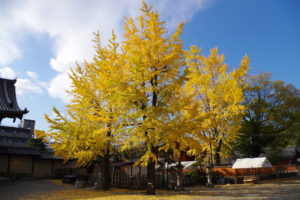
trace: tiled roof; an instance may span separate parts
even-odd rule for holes
[[[14,147],[4,146],[0,146],[0,154],[4,154],[19,155],[34,155],[39,156],[40,154],[40,153],[37,149],[33,148],[25,147]]]
[[[20,147],[4,146],[0,146],[0,154],[20,155],[25,155],[36,156],[42,159],[56,159],[63,160],[63,158],[59,156],[54,157],[54,152],[52,151],[47,150],[45,151],[39,151],[38,149],[29,147]]]
[[[1,123],[2,119],[7,117],[16,119],[17,118],[22,119],[23,115],[24,114],[28,113],[28,110],[26,108],[23,110],[20,109],[17,102],[16,95],[15,85],[14,84],[16,83],[16,79],[14,80],[0,78],[0,121]]]
[[[59,156],[54,156],[54,152],[52,150],[50,151],[46,149],[46,151],[40,152],[40,158],[45,159],[52,159],[63,160],[63,157]]]

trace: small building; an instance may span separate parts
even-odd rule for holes
[[[255,158],[245,158],[237,159],[235,163],[233,164],[232,168],[234,169],[238,169],[255,168],[271,168],[272,166],[272,165],[269,160],[265,157],[259,157]]]
[[[20,125],[17,127],[10,126],[0,125],[0,146],[15,147],[26,147],[28,143],[28,141],[33,135],[35,121],[33,120],[29,120],[25,119],[23,120],[22,120]]]
[[[28,147],[28,141],[33,135],[35,124],[34,120],[23,119],[23,116],[29,112],[27,109],[20,109],[17,102],[15,87],[16,80],[12,80],[0,78],[0,176],[12,176],[13,173],[18,177],[22,177],[26,176],[38,178],[46,178],[55,177],[57,170],[69,168],[74,168],[73,165],[63,163],[63,159],[58,157],[54,157],[54,154],[52,150],[47,148],[43,151],[33,147]],[[17,119],[21,120],[19,126],[6,126],[1,124],[1,121],[5,118],[11,118],[15,122]]]

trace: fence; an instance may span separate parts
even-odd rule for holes
[[[146,184],[146,178],[147,177],[138,175],[132,176],[127,175],[129,174],[123,173],[113,173],[111,179],[111,185],[115,187],[124,188],[133,188],[137,189],[144,188]]]
[[[260,168],[238,169],[234,169],[230,167],[216,167],[212,169],[214,182],[217,183],[238,183],[242,182],[243,177],[253,175],[258,176],[261,178],[284,176],[297,173],[296,165],[283,165],[279,166],[274,166],[271,168]],[[112,187],[122,188],[139,189],[145,189],[147,185],[147,180],[146,176],[142,176],[138,173],[137,175],[131,176],[126,173],[115,172],[111,174],[111,183]],[[181,177],[181,182],[184,187],[189,186],[201,185],[205,185],[207,181],[206,171],[205,169],[201,170],[197,169],[192,171],[184,171],[184,173]],[[156,173],[156,178],[155,182],[156,188],[174,188],[177,183],[177,175],[175,171],[166,173],[161,172]],[[55,171],[56,176],[68,175],[73,174],[77,176],[77,178],[81,174],[85,174],[85,171],[70,169],[60,169]],[[100,177],[95,177],[91,180],[95,179],[100,180]],[[223,179],[223,181],[220,180]]]
[[[230,167],[216,167],[212,170],[214,174],[214,176],[219,177],[241,176],[257,175],[276,174],[290,174],[295,173],[297,172],[296,165],[282,165],[280,166],[274,166],[270,168],[252,168],[238,169],[234,169]]]
[[[263,179],[266,178],[284,176],[297,173],[296,165],[282,165],[280,166],[274,166],[270,168],[256,168],[238,169],[234,169],[230,167],[216,167],[212,169],[214,182],[217,183],[222,178],[226,178],[225,182],[236,183],[241,183],[244,176],[249,176],[253,175],[258,176]],[[142,189],[146,188],[147,181],[146,176],[135,175],[131,177],[125,173],[112,173],[112,181],[111,183],[113,187],[127,188]],[[207,181],[207,177],[205,171],[193,170],[195,171],[186,171],[181,177],[182,182],[183,186],[205,185]],[[156,188],[174,188],[177,182],[177,176],[175,172],[170,172],[167,174],[160,173],[156,173]]]
[[[147,180],[146,176],[137,175],[131,176],[125,173],[113,173],[112,176],[111,180],[111,184],[113,187],[122,188],[143,189],[145,189],[147,185]],[[173,173],[169,172],[168,174],[156,173],[155,178],[156,178],[155,182],[156,188],[170,188],[168,189],[174,188],[177,182],[177,177],[176,173]],[[204,174],[200,174],[198,173],[197,175],[183,174],[181,177],[182,184],[183,186],[204,185],[206,182],[206,175]]]

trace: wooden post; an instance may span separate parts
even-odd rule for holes
[[[166,186],[167,184],[167,189],[169,189],[169,178],[168,174],[169,174],[168,170],[169,166],[168,165],[168,161],[167,164],[167,181]]]
[[[11,156],[9,153],[8,157],[8,161],[7,170],[8,175],[10,176],[11,170]]]
[[[139,164],[139,172],[137,178],[138,178],[138,182],[137,183],[139,189],[141,186],[141,167]]]
[[[32,178],[34,175],[34,163],[35,159],[33,155],[32,160]]]
[[[238,184],[238,177],[236,176],[234,176],[234,183],[237,184]]]

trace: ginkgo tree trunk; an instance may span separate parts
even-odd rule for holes
[[[223,154],[221,147],[225,146],[230,149],[230,141],[234,139],[238,135],[239,123],[245,108],[242,104],[244,99],[243,92],[244,81],[249,68],[248,64],[249,60],[247,56],[244,57],[239,67],[231,71],[230,71],[228,66],[224,63],[224,55],[219,55],[217,48],[212,49],[207,57],[201,54],[201,50],[194,46],[192,46],[190,50],[186,52],[186,61],[188,68],[188,79],[185,85],[185,94],[191,97],[196,108],[187,114],[197,116],[202,116],[204,120],[200,122],[200,127],[190,132],[194,139],[199,141],[199,145],[203,148],[195,147],[195,143],[191,143],[191,148],[190,153],[193,153],[197,155],[205,154],[206,155],[208,174],[208,184],[212,186],[212,168],[217,159],[213,159]]]

